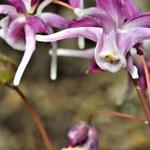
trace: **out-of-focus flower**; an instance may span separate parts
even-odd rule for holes
[[[73,147],[67,147],[69,148],[64,148],[61,150],[85,150],[85,149],[81,147],[77,147],[71,148]]]
[[[52,42],[64,39],[78,37],[84,37],[93,41],[97,43],[94,52],[94,59],[97,66],[102,70],[106,70],[114,73],[123,68],[127,67],[127,61],[126,57],[131,48],[135,46],[138,43],[144,40],[150,39],[150,13],[141,13],[138,7],[134,4],[132,0],[96,0],[97,7],[93,7],[81,10],[79,9],[75,12],[80,16],[85,17],[76,22],[74,21],[70,29],[67,29],[54,34],[48,35],[37,35],[36,37],[37,41]],[[138,75],[136,66],[134,64],[130,64],[130,68],[129,72],[134,79],[139,77]],[[90,57],[93,58],[93,53]]]
[[[77,124],[72,128],[71,128],[68,134],[69,139],[70,139],[69,143],[69,147],[83,147],[83,149],[88,150],[92,149],[93,150],[99,150],[99,137],[96,129],[93,127],[89,125],[84,122],[81,122]]]
[[[0,30],[0,37],[4,39],[9,45],[15,49],[24,51],[24,54],[21,62],[17,70],[14,80],[14,85],[18,85],[19,83],[23,73],[32,55],[36,48],[36,44],[35,35],[38,33],[46,34],[50,34],[53,32],[52,28],[54,27],[63,28],[67,27],[67,20],[53,13],[48,13],[46,12],[42,13],[42,10],[52,1],[48,0],[18,0],[8,0],[9,4],[10,5],[5,5],[1,4],[0,7],[0,14],[3,14],[8,15],[0,21],[0,25],[1,29]],[[57,47],[53,44],[52,44],[54,48]]]

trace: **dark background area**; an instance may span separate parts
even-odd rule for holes
[[[107,72],[95,74],[86,74],[85,72],[90,62],[91,61],[77,58],[71,58],[59,57],[58,62],[58,77],[56,81],[51,81],[49,77],[50,63],[51,58],[48,54],[48,50],[51,48],[49,44],[42,43],[38,43],[37,49],[32,58],[27,68],[21,81],[20,87],[26,95],[32,102],[34,106],[41,118],[45,126],[53,145],[54,149],[58,150],[66,146],[68,142],[67,135],[67,131],[76,123],[82,120],[87,121],[90,114],[98,110],[107,110],[118,111],[139,116],[143,116],[143,112],[140,105],[136,92],[134,90],[130,96],[125,96],[125,91],[127,87],[127,73],[124,69],[115,74],[109,73]],[[45,150],[41,138],[29,112],[27,110],[19,96],[13,91],[1,85],[0,90],[0,150]],[[148,126],[139,124],[126,120],[114,117],[99,116],[94,119],[92,123],[99,131],[101,150],[150,150],[150,143],[149,139],[150,135],[150,131]],[[16,51],[7,45],[4,41],[0,39],[0,52],[12,58],[19,64],[22,57],[22,52]],[[68,19],[74,18],[73,13],[69,10],[57,6],[52,4],[45,10],[56,12]],[[77,48],[77,40],[65,40],[60,42],[59,43],[60,47],[71,48]],[[135,0],[141,8],[147,11],[150,10],[150,4],[149,0]],[[95,44],[86,40],[86,47],[90,47]],[[94,4],[94,0],[88,0],[89,3]],[[2,4],[5,1],[1,1]]]

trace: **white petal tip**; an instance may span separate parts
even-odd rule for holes
[[[79,17],[82,17],[83,15],[83,10],[79,8],[75,8],[74,11],[75,15]]]
[[[78,40],[78,45],[80,49],[84,49],[85,47],[85,39],[81,37],[79,37]]]
[[[51,74],[50,79],[54,81],[57,79],[57,75],[55,74]]]
[[[53,49],[50,49],[48,52],[48,53],[51,57]]]
[[[149,122],[146,120],[144,123],[144,124],[149,125]]]
[[[139,77],[138,70],[136,66],[133,66],[133,68],[131,74],[132,78],[134,79],[138,79]]]
[[[36,35],[35,37],[36,41],[43,41],[44,42],[46,40],[43,40],[43,35]]]
[[[14,79],[13,84],[15,86],[19,86],[20,82],[19,81]]]

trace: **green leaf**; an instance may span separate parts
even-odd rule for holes
[[[16,68],[16,64],[15,61],[8,57],[2,54],[0,54],[0,84],[5,84],[11,82],[11,81],[14,77]]]

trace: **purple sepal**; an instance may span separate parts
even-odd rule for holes
[[[19,13],[25,13],[26,9],[24,3],[20,0],[7,0],[11,3],[10,4],[14,6],[18,12]]]

